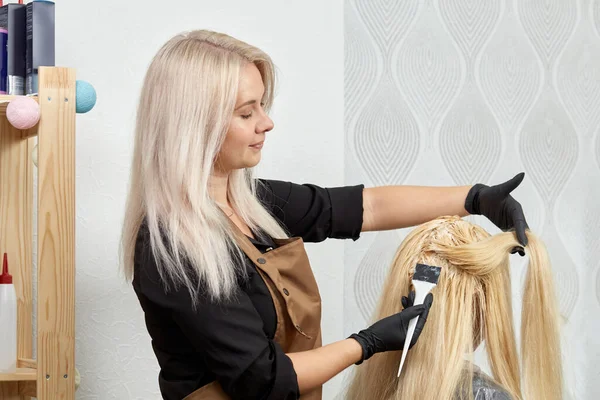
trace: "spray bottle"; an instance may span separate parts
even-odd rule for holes
[[[17,364],[17,303],[16,292],[12,281],[12,277],[9,273],[8,269],[7,254],[4,253],[2,272],[0,276],[0,373],[15,373]]]

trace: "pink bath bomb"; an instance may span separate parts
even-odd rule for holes
[[[30,129],[38,123],[40,116],[40,111],[39,104],[32,98],[24,96],[19,96],[9,102],[6,111],[6,115],[9,122],[17,129]]]

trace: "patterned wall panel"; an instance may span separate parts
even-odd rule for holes
[[[346,166],[348,183],[364,182],[367,186],[395,184],[429,184],[454,185],[502,182],[521,170],[526,172],[525,181],[515,193],[525,207],[530,227],[545,241],[552,259],[564,329],[567,398],[600,398],[600,382],[592,378],[600,372],[600,341],[594,334],[600,327],[600,321],[588,319],[600,311],[600,0],[451,0],[391,1],[345,0],[345,36]],[[345,328],[349,333],[365,327],[373,313],[391,258],[408,229],[365,234],[359,244],[349,243],[346,248],[346,277]],[[514,258],[515,286],[521,286],[524,259]],[[468,217],[494,232],[494,227],[482,217]],[[585,340],[574,340],[585,320]],[[512,293],[518,305],[520,300],[518,288]]]
[[[595,146],[595,154],[598,167],[599,169],[600,167],[600,131],[597,131],[596,135]]]
[[[346,80],[346,128],[349,145],[367,177],[375,185],[384,185],[394,182],[400,182],[416,162],[421,139],[421,133],[415,117],[398,87],[393,61],[401,42],[417,12],[419,5],[418,1],[397,2],[393,1],[360,1],[346,6],[346,72],[356,71],[357,79]],[[391,259],[398,235],[383,232],[378,235],[374,245],[365,255],[358,271],[354,289],[359,310],[363,318],[367,319],[375,304],[377,292],[373,290],[383,281],[385,270]],[[348,26],[353,20],[356,24],[354,29]]]
[[[593,136],[600,122],[600,113],[597,112],[600,107],[600,70],[599,66],[600,58],[600,42],[594,20],[594,15],[590,12],[586,12],[586,1],[581,13],[581,18],[576,27],[568,46],[566,46],[557,66],[557,88],[565,105],[565,109],[570,113],[579,132],[586,137]]]
[[[573,172],[578,155],[578,135],[566,110],[561,104],[554,77],[558,56],[564,49],[576,26],[577,6],[576,2],[550,2],[538,0],[529,2],[519,2],[519,11],[523,26],[534,46],[543,64],[545,78],[542,93],[530,114],[521,133],[519,146],[521,157],[532,182],[540,193],[541,198],[545,204],[546,216],[543,226],[538,228],[550,249],[556,268],[561,313],[565,318],[569,317],[574,306],[578,293],[577,271],[571,260],[566,254],[566,250],[558,234],[559,227],[554,217],[556,201]]]
[[[415,162],[420,139],[419,129],[415,117],[401,95],[394,79],[391,59],[396,51],[398,41],[404,34],[410,21],[414,16],[417,2],[375,1],[362,1],[355,5],[364,19],[365,29],[375,40],[378,45],[376,50],[355,59],[358,69],[365,63],[379,65],[377,77],[373,80],[364,82],[376,89],[369,96],[362,99],[364,107],[357,112],[357,119],[353,131],[353,139],[356,155],[370,178],[376,184],[381,185],[400,180]],[[376,57],[368,59],[369,55]]]
[[[420,134],[425,138],[429,139],[433,128],[437,125],[459,91],[461,80],[461,60],[459,52],[454,46],[444,27],[440,23],[437,11],[432,1],[427,1],[416,18],[413,27],[399,47],[399,54],[393,64],[393,72],[397,78],[397,82],[405,97],[407,102],[414,111],[423,128]],[[426,144],[430,145],[432,141],[428,140]]]
[[[439,146],[442,158],[455,184],[465,184],[471,182],[488,181],[500,158],[501,150],[501,136],[498,125],[484,100],[480,89],[476,83],[475,61],[485,43],[489,38],[500,15],[500,2],[496,0],[487,2],[475,1],[458,1],[449,1],[439,10],[444,25],[460,50],[465,62],[465,81],[459,96],[447,114],[440,128]]]
[[[592,13],[596,37],[600,37],[600,1],[597,0],[593,2]],[[599,304],[600,302],[600,249],[597,249],[596,253],[599,256],[592,260],[592,266],[594,263],[597,264],[596,275],[596,285],[595,290]],[[595,145],[595,149],[594,153],[597,166],[600,172],[600,129],[596,129]],[[600,221],[596,221],[595,228],[591,228],[595,231],[591,234],[595,234],[596,238],[600,238],[600,236],[597,231],[597,226],[600,225]],[[597,62],[593,65],[597,68]]]
[[[537,97],[542,80],[542,71],[532,45],[525,39],[525,35],[517,16],[514,4],[510,2],[505,5],[505,9],[498,26],[487,45],[483,50],[478,71],[480,85],[485,97],[503,129],[505,135],[513,132],[515,128],[521,124]]]

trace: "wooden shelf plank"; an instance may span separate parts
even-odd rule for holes
[[[5,381],[35,381],[37,378],[37,370],[32,368],[17,368],[16,372],[12,373],[0,373],[0,382]]]
[[[75,163],[76,87],[75,70],[71,68],[39,68],[39,90],[40,108],[43,116],[38,125],[38,172],[37,275],[37,399],[42,400],[75,400],[75,195]]]

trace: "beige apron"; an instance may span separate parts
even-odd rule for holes
[[[321,328],[321,300],[317,285],[301,238],[279,239],[274,240],[278,247],[263,254],[251,243],[249,239],[234,227],[237,235],[237,243],[247,256],[252,260],[267,286],[271,294],[275,307],[277,319],[277,327],[274,339],[286,353],[304,351],[317,348],[322,345]],[[186,396],[183,400],[226,400],[231,399],[224,392],[218,382],[214,381]],[[322,400],[322,387],[318,387],[310,392],[301,395],[300,400]]]

